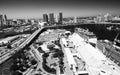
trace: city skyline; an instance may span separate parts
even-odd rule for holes
[[[63,12],[63,16],[65,17],[74,16],[94,16],[99,14],[99,13],[103,14],[108,13],[112,14],[119,15],[120,10],[119,8],[120,6],[118,1],[117,0],[113,0],[109,1],[110,0],[103,0],[105,1],[101,0],[2,0],[0,3],[0,9],[1,13],[0,14],[5,14],[9,17],[7,18],[42,18],[42,15],[46,13],[48,14],[51,13],[55,13],[53,14],[58,15],[59,12]]]

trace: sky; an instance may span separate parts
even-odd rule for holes
[[[5,14],[9,17],[7,18],[42,18],[42,15],[46,13],[48,14],[51,13],[55,13],[53,14],[58,15],[60,11],[61,12],[63,13],[63,17],[79,16],[83,17],[84,16],[92,16],[96,15],[95,16],[99,14],[106,14],[104,13],[116,14],[118,15],[120,11],[120,1],[114,0],[3,0],[1,1],[0,2],[0,14]]]

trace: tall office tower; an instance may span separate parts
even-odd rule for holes
[[[0,26],[3,26],[3,15],[0,15]]]
[[[58,23],[59,19],[59,16],[57,14],[55,17],[55,23]]]
[[[77,23],[77,17],[74,17],[74,23]]]
[[[48,24],[48,15],[47,14],[43,14],[43,22],[47,22]]]
[[[59,22],[58,20],[59,24],[61,24],[63,23],[63,16],[61,11],[59,14]]]
[[[8,24],[7,17],[8,16],[4,15],[4,24],[7,25]]]
[[[49,15],[49,22],[50,24],[54,24],[55,23],[54,20],[54,15],[55,14],[51,13]]]

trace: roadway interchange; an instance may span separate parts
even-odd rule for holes
[[[43,28],[41,28],[36,31],[29,37],[18,47],[14,49],[11,49],[11,51],[4,55],[0,57],[0,64],[1,64],[10,58],[19,51],[28,45],[36,36],[40,33]]]
[[[7,53],[4,55],[0,57],[0,64],[4,63],[4,62],[10,58],[19,51],[26,47],[29,43],[30,44],[33,39],[37,37],[38,33],[39,35],[40,33],[43,29],[55,28],[58,26],[45,26],[47,27],[42,27],[37,30],[31,35],[29,35],[31,36],[27,38],[21,45],[14,49],[12,49]],[[58,27],[64,27],[64,25],[59,25]],[[65,27],[66,27],[66,26],[65,25]]]
[[[31,41],[36,38],[37,35],[40,34],[41,30],[43,30],[43,29],[49,29],[49,28],[53,28],[54,29],[54,28],[70,28],[71,27],[71,28],[79,27],[84,25],[87,25],[87,24],[80,24],[80,25],[58,25],[58,26],[47,26],[47,27],[44,27],[37,30],[29,37],[18,47],[10,51],[9,53],[7,53],[6,55],[0,57],[0,64],[1,64],[13,56],[13,55],[16,54],[18,51],[22,50],[24,47],[26,47],[27,45],[30,44]],[[106,25],[106,26],[110,24],[102,24],[102,25]],[[117,26],[116,24],[115,25],[113,24],[112,25]],[[96,24],[94,24],[95,26]],[[91,25],[91,24],[90,24]],[[93,25],[93,24],[92,25]],[[100,24],[101,25],[101,24]],[[87,60],[86,61],[87,61]],[[118,75],[118,74],[117,75]]]

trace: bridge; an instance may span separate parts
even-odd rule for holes
[[[0,64],[1,64],[6,61],[6,60],[10,58],[15,54],[24,48],[29,44],[30,44],[33,39],[39,34],[41,33],[39,32],[41,32],[43,28],[41,28],[36,31],[28,38],[18,47],[12,50],[6,54],[0,57]]]

